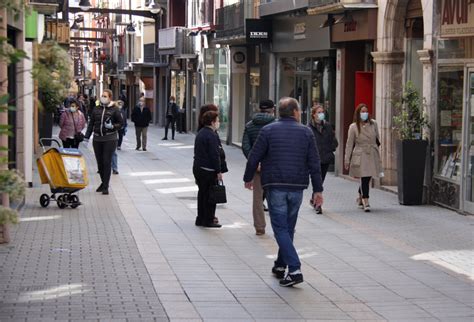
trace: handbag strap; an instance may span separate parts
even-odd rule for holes
[[[73,133],[77,134],[78,132],[76,126],[74,117],[73,112],[70,112],[70,113],[72,120],[74,128],[74,129],[75,132]]]

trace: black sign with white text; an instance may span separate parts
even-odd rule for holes
[[[246,19],[245,25],[246,39],[247,44],[255,44],[271,42],[272,36],[272,21],[264,19]]]

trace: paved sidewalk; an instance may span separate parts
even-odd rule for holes
[[[133,319],[145,321],[156,319],[196,321],[282,321],[329,320],[346,321],[470,321],[474,320],[473,257],[473,219],[435,206],[401,207],[395,195],[378,190],[371,191],[372,213],[364,213],[355,207],[356,184],[330,175],[326,182],[324,216],[316,215],[305,200],[301,210],[295,240],[302,261],[305,283],[293,288],[281,288],[270,272],[277,248],[269,225],[265,236],[255,236],[251,213],[251,192],[244,189],[242,179],[245,161],[240,149],[225,146],[230,170],[224,179],[228,192],[228,204],[218,207],[217,215],[224,227],[216,230],[194,227],[197,188],[191,173],[194,135],[178,135],[175,141],[160,141],[164,130],[153,127],[149,130],[148,152],[136,151],[132,128],[126,137],[123,151],[118,151],[120,175],[112,177],[112,195],[103,196],[93,192],[97,179],[80,195],[85,204],[76,210],[60,210],[54,205],[42,210],[36,200],[46,187],[29,189],[23,222],[15,229],[11,246],[0,246],[0,320],[31,318],[32,322],[42,317],[48,319]],[[92,155],[87,152],[89,164],[94,174]]]

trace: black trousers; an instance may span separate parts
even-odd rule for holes
[[[111,175],[112,168],[111,163],[112,165],[112,156],[117,147],[117,140],[114,140],[102,142],[98,142],[94,140],[93,142],[93,146],[96,159],[101,180],[104,188],[108,189]]]
[[[370,182],[372,177],[368,176],[370,177],[362,177],[361,180],[361,184],[358,191],[362,196],[362,198],[369,198],[369,194]]]
[[[118,131],[118,147],[121,147],[123,140],[123,138],[125,134],[125,130],[123,129],[122,129]]]
[[[172,137],[174,140],[175,135],[175,123],[176,121],[174,117],[170,116],[166,116],[165,133],[165,138],[167,138],[168,134],[168,129],[171,124]]]
[[[76,150],[79,146],[79,141],[78,143],[75,139],[67,138],[66,140],[62,140],[63,146],[65,148],[76,148]]]
[[[198,212],[196,220],[196,224],[201,225],[205,225],[212,224],[214,220],[216,208],[216,204],[210,203],[209,200],[209,191],[211,186],[214,185],[217,179],[217,175],[216,172],[203,170],[203,169],[194,167],[193,172],[196,182],[198,186],[198,201],[197,199]]]
[[[323,164],[319,165],[321,166],[321,175],[322,183],[324,183],[326,175],[328,171],[328,169],[330,165],[331,164]]]

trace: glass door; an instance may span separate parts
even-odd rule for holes
[[[463,210],[472,214],[474,214],[474,145],[474,68],[467,68],[465,104],[466,107],[465,112],[466,117],[465,138],[465,163],[463,189],[463,196],[464,201],[463,206]]]

